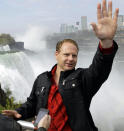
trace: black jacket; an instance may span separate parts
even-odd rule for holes
[[[99,89],[104,81],[107,79],[111,70],[113,59],[118,48],[117,44],[114,41],[114,49],[112,53],[108,55],[103,55],[100,50],[99,48],[98,48],[93,60],[93,61],[89,68],[84,69],[82,68],[74,69],[70,71],[61,72],[59,82],[58,88],[63,100],[64,105],[65,105],[69,120],[68,121],[72,129],[72,131],[97,131],[97,129],[95,126],[90,113],[89,109],[92,98]],[[21,115],[22,113],[22,119],[25,119],[33,116],[37,114],[39,109],[42,107],[42,108],[46,108],[48,99],[49,90],[51,86],[51,72],[44,72],[38,76],[34,83],[32,91],[30,95],[27,99],[27,102],[18,109],[17,110]]]

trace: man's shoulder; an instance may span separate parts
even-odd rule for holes
[[[42,73],[37,76],[37,78],[41,77],[48,76],[48,74],[51,72],[48,71],[46,71]]]
[[[40,76],[45,75],[49,72],[47,71],[41,73],[37,76]]]
[[[87,69],[83,68],[77,68],[71,72],[70,75],[71,76],[75,77],[79,77],[80,74],[84,74],[82,73]]]
[[[42,73],[37,76],[37,79],[41,79],[50,78],[51,76],[51,72],[50,71],[46,71]]]
[[[50,76],[50,72],[46,71],[47,72],[44,72],[38,75],[36,79],[35,78],[35,82],[38,86],[39,85],[45,84],[49,81],[51,77]],[[41,84],[41,83],[42,83],[43,84]]]
[[[82,72],[88,69],[89,68],[79,68],[81,67],[78,68],[74,71],[78,72]]]

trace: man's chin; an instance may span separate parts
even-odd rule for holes
[[[74,69],[74,67],[66,67],[65,70],[66,71]]]

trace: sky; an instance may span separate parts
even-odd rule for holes
[[[8,33],[13,34],[22,33],[26,31],[29,27],[34,26],[39,26],[42,30],[42,28],[46,28],[51,31],[54,32],[59,32],[60,28],[60,24],[66,23],[74,26],[77,21],[81,22],[80,21],[81,16],[87,16],[88,24],[92,22],[96,22],[96,7],[98,2],[101,2],[101,0],[0,0],[0,17],[1,15],[0,22],[0,33]],[[115,10],[115,6],[116,7],[120,9],[120,13],[118,14],[124,15],[124,1],[122,0],[112,0],[113,2],[113,7]]]

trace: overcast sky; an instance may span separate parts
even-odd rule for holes
[[[46,27],[50,30],[54,32],[59,32],[59,30],[60,24],[64,23],[71,24],[75,25],[76,20],[77,21],[81,22],[80,21],[81,16],[87,16],[88,22],[88,23],[96,21],[96,7],[98,2],[101,2],[101,0],[0,0],[0,17],[1,15],[0,22],[0,33],[8,33],[15,34],[20,32],[24,32],[29,26],[37,26]],[[113,2],[113,7],[119,7],[120,11],[119,15],[120,14],[124,15],[124,0],[112,0]]]

